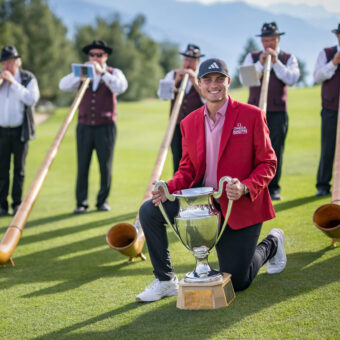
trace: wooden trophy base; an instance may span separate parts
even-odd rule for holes
[[[191,310],[214,309],[225,307],[229,306],[236,296],[233,287],[231,280],[231,275],[227,273],[223,273],[223,277],[219,280],[203,283],[191,283],[185,282],[183,278],[179,284],[179,289],[177,301],[177,308],[182,309]]]

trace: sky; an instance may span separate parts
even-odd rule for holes
[[[306,5],[312,7],[322,6],[326,10],[331,13],[340,13],[340,0],[260,0],[262,1],[256,0],[243,0],[247,3],[259,7],[264,7],[264,8],[279,4],[286,3],[293,5]],[[178,0],[176,1],[189,2],[199,2],[207,5],[219,2],[241,2],[238,0]]]

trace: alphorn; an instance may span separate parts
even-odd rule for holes
[[[262,83],[259,101],[259,108],[265,112],[266,112],[267,108],[267,102],[268,90],[270,74],[271,56],[272,55],[268,55],[266,58],[266,60],[264,68]]]
[[[340,92],[339,94],[338,120],[337,123],[337,132],[335,154],[333,173],[333,178],[332,199],[331,203],[320,206],[314,213],[313,217],[313,221],[314,225],[332,239],[331,246],[335,246],[336,242],[340,242]]]
[[[14,267],[14,263],[11,257],[22,234],[26,221],[35,202],[48,173],[50,167],[56,155],[64,136],[81,101],[90,82],[90,78],[86,78],[83,82],[63,123],[52,143],[45,158],[26,195],[19,207],[0,244],[0,264],[4,265],[9,263]]]
[[[145,237],[139,221],[139,216],[138,212],[133,224],[127,223],[119,223],[110,228],[106,235],[106,241],[110,247],[129,257],[129,263],[136,257],[141,257],[142,260],[147,260],[142,251],[145,241]],[[182,81],[171,113],[170,118],[154,167],[147,186],[142,202],[143,203],[151,198],[154,185],[154,183],[160,179],[171,141],[173,136],[179,113],[188,81],[188,74],[185,74]]]

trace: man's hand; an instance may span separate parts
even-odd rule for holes
[[[264,65],[267,57],[269,55],[271,55],[271,61],[274,65],[277,62],[278,58],[278,56],[274,49],[268,48],[262,53],[261,54],[259,59],[261,64]]]
[[[237,200],[243,196],[245,187],[244,188],[244,184],[240,182],[237,178],[233,178],[231,182],[226,185],[226,192],[228,199],[233,200]]]
[[[10,72],[6,70],[0,73],[1,78],[2,78],[7,81],[11,84],[15,81],[15,79],[11,72]]]
[[[334,56],[332,60],[332,61],[335,66],[340,64],[340,51],[338,51]]]
[[[151,192],[152,194],[152,201],[155,206],[157,206],[161,203],[160,202],[164,203],[167,199],[163,188],[161,187],[159,187],[158,190],[155,190]],[[153,184],[155,184],[154,182]]]
[[[92,64],[94,67],[96,73],[101,75],[102,74],[105,72],[104,68],[96,61],[89,61],[85,63],[88,64]]]

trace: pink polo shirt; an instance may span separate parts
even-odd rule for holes
[[[203,181],[203,186],[213,187],[214,189],[218,189],[217,176],[217,166],[219,150],[223,127],[226,115],[229,97],[228,97],[225,103],[218,111],[216,115],[216,123],[210,118],[208,112],[206,104],[204,109],[205,123],[205,132],[206,154],[206,169]]]

